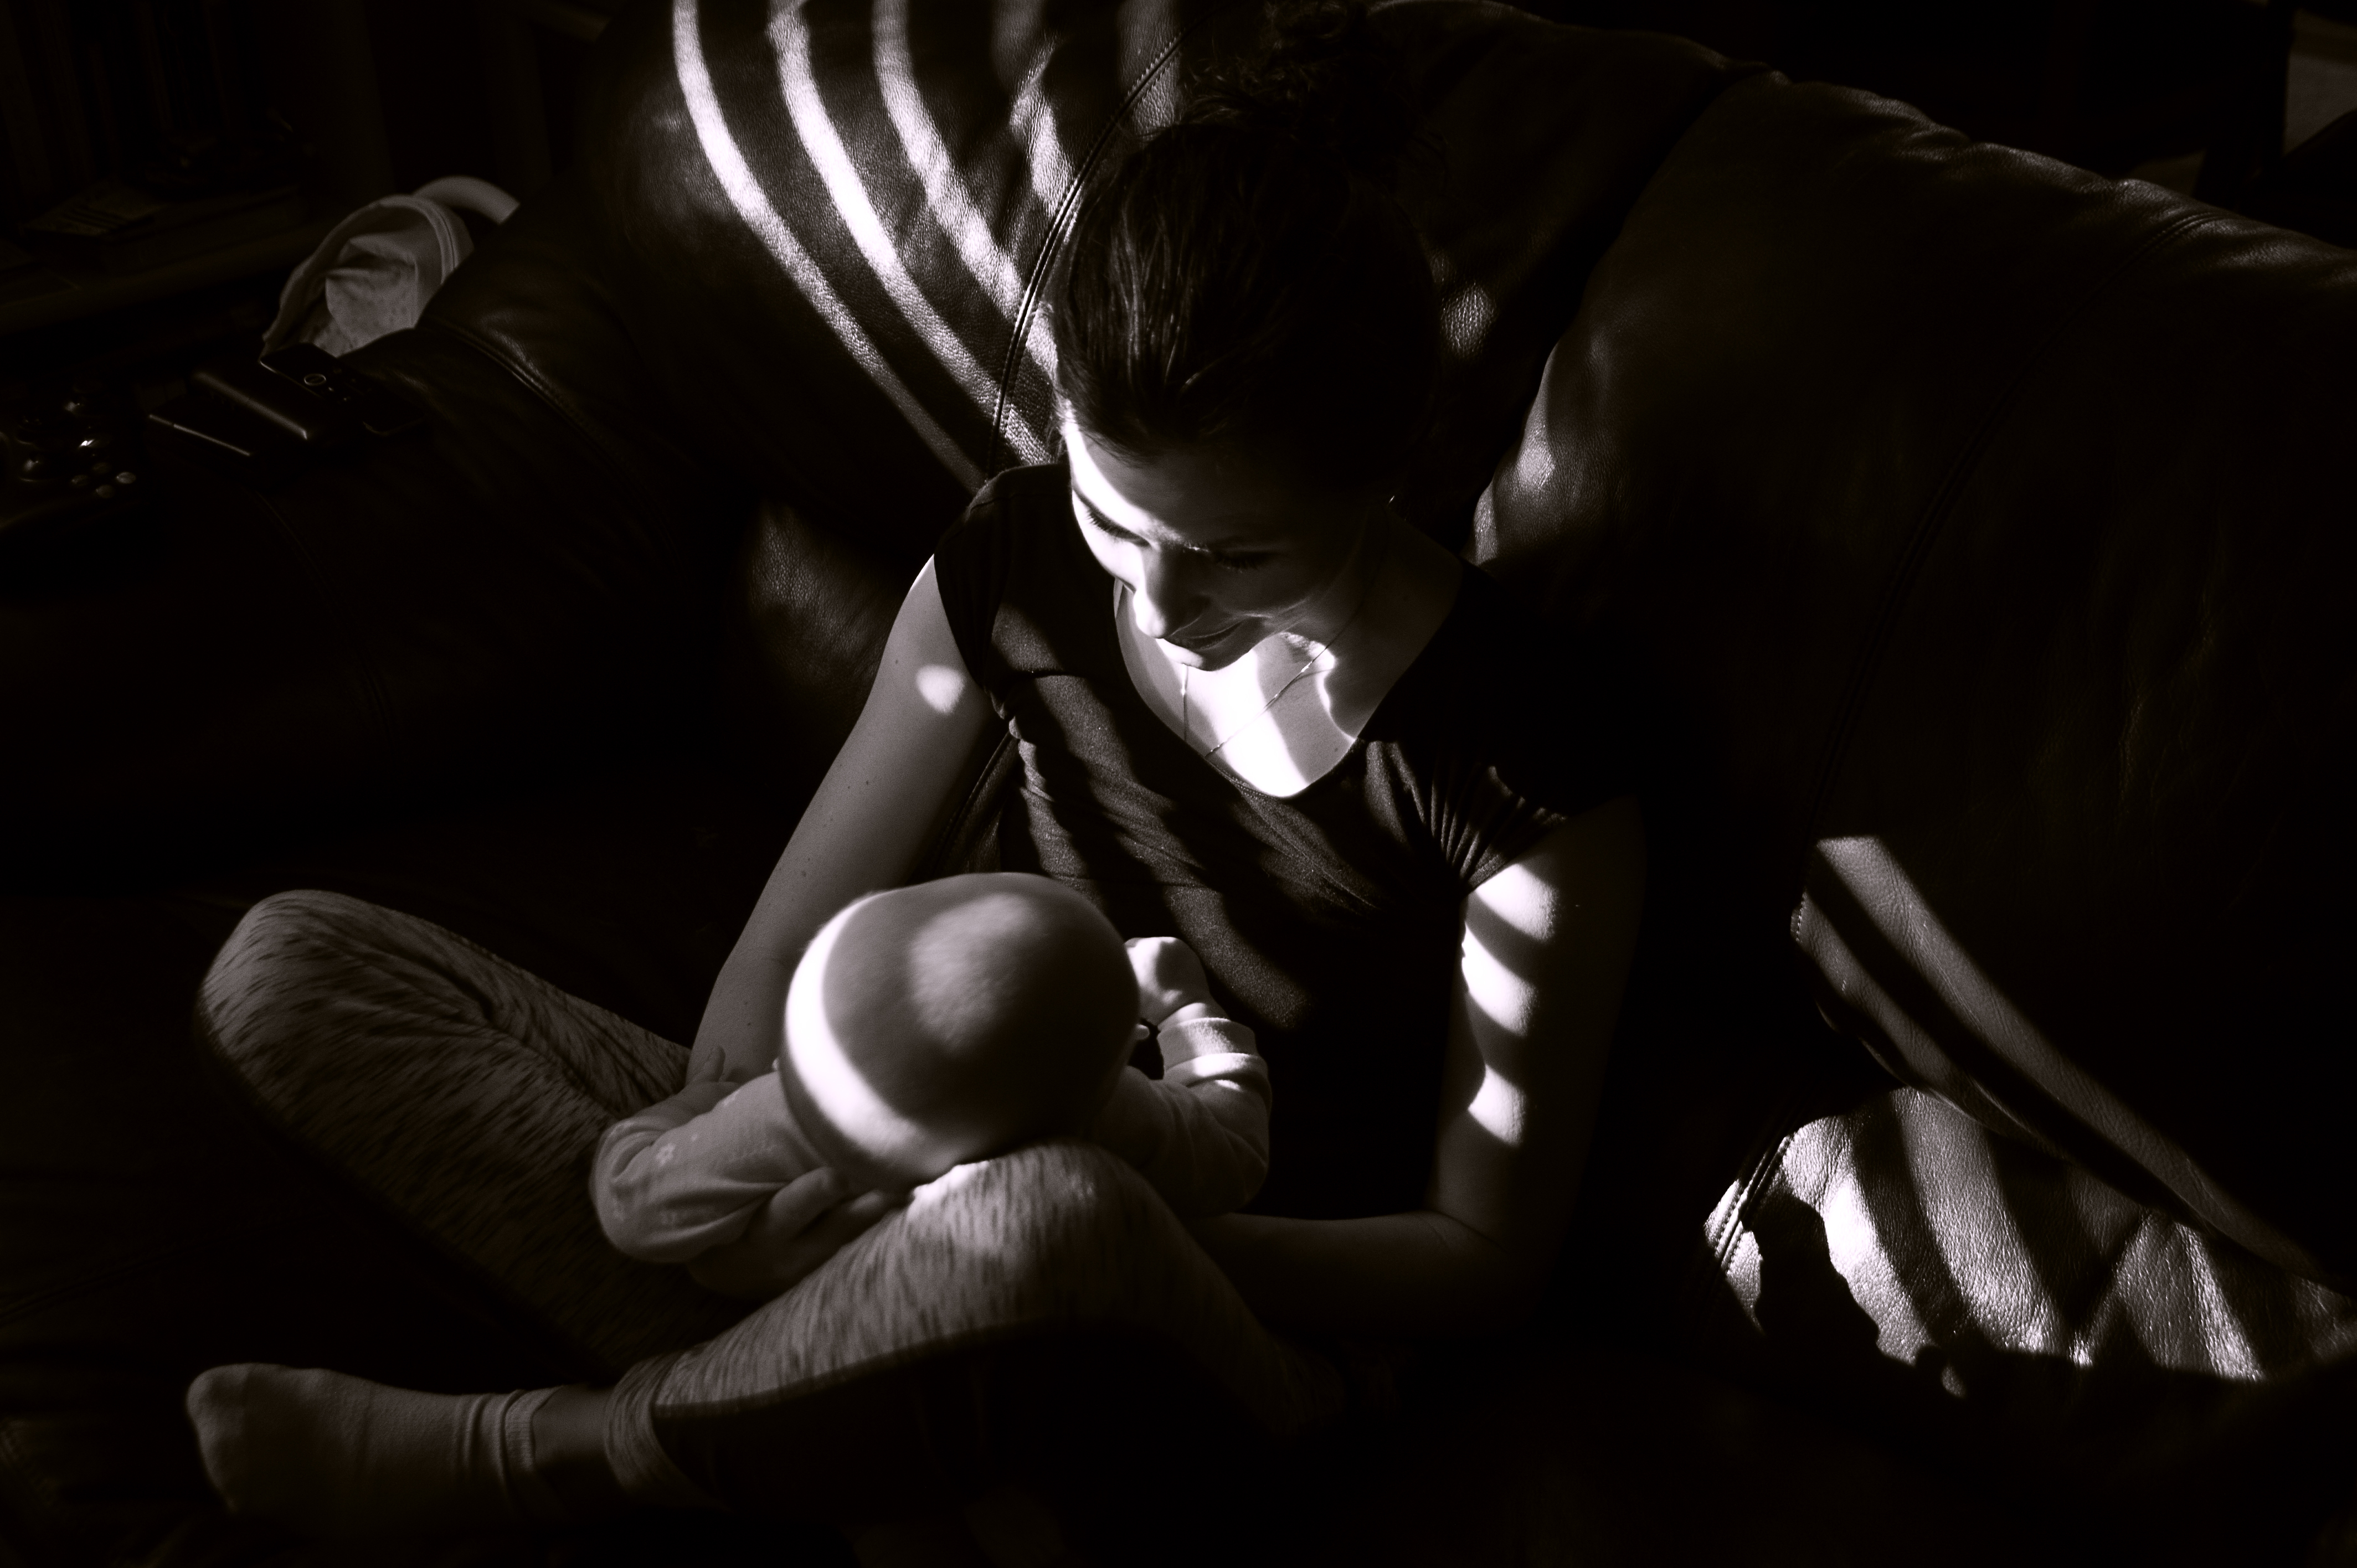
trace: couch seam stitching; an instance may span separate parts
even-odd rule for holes
[[[1107,116],[1091,142],[1051,216],[1047,235],[1030,270],[1014,322],[993,411],[991,447],[985,467],[994,470],[1002,454],[1012,454],[1005,432],[1013,383],[1017,374],[1028,323],[1037,311],[1048,273],[1070,229],[1080,199],[1108,143],[1151,83],[1167,70],[1186,40],[1200,28],[1240,4],[1242,0],[1227,0],[1178,30],[1130,84],[1114,112]]]
[[[417,329],[447,335],[490,360],[564,417],[592,456],[592,460],[651,516],[659,517],[662,510],[656,497],[619,465],[608,458],[604,446],[569,400],[537,373],[520,364],[473,328],[439,318],[421,321]]]

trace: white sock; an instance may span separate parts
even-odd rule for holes
[[[554,1390],[453,1396],[402,1391],[328,1370],[243,1364],[211,1369],[192,1381],[185,1400],[209,1477],[234,1515],[269,1519],[317,1536],[349,1536],[386,1531],[424,1534],[566,1520],[567,1515],[533,1464],[532,1417]]]

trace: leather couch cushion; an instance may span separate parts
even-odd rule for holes
[[[1723,1367],[1827,1406],[1903,1446],[1943,1454],[1950,1473],[2002,1497],[2067,1498],[2109,1520],[2102,1559],[2178,1562],[2299,1560],[2330,1510],[2346,1506],[2357,1440],[2345,1413],[2357,1377],[2357,1303],[2136,1203],[2075,1166],[1986,1130],[1931,1093],[1900,1088],[1799,1128],[1724,1195],[1708,1226],[1722,1335],[1706,1345]]]
[[[1684,747],[1673,789],[1730,826],[1727,887],[1757,928],[1790,918],[1834,1015],[1897,1071],[2201,1226],[2319,1280],[2357,1279],[2357,1170],[2343,1152],[2356,1071],[2341,996],[2351,934],[2352,620],[2342,601],[2357,564],[2343,452],[2357,393],[2357,257],[2177,199],[1964,138],[1867,95],[1757,78],[1723,93],[1664,163],[1601,266],[1481,517],[1476,552],[1553,610],[1612,644],[1645,680],[1658,729]]]
[[[2293,1375],[2357,1348],[2357,1301],[2296,1276],[2132,1201],[2080,1168],[1986,1130],[1944,1101],[1920,1090],[1898,1089],[1796,1130],[1757,1169],[1725,1193],[1709,1226],[1715,1260],[1754,1326],[1765,1333],[1793,1331],[1787,1303],[1766,1303],[1765,1287],[1801,1264],[1770,1251],[1821,1246],[1844,1291],[1871,1324],[1876,1352],[1956,1399],[1989,1400],[2012,1362],[2069,1362],[2073,1388],[2115,1380],[2149,1383],[2154,1370],[2244,1385]]]

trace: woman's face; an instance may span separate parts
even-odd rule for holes
[[[1076,521],[1096,560],[1129,588],[1132,612],[1139,630],[1162,641],[1178,660],[1203,670],[1223,669],[1272,634],[1291,630],[1322,642],[1337,634],[1359,603],[1358,558],[1381,499],[1375,487],[1348,492],[1306,487],[1217,448],[1182,449],[1136,461],[1099,442],[1067,416],[1064,425]]]

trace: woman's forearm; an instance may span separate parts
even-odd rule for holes
[[[1343,1334],[1426,1336],[1495,1331],[1511,1327],[1528,1314],[1542,1282],[1542,1270],[1459,1222],[1432,1210],[1341,1220],[1308,1220],[1237,1214],[1198,1222],[1189,1228],[1256,1314],[1275,1326]]]
[[[710,1077],[741,1083],[768,1070],[776,1063],[783,1038],[783,1009],[793,970],[789,955],[761,943],[740,941],[716,978],[693,1043],[691,1078]]]
[[[888,639],[861,715],[796,826],[715,986],[697,1032],[690,1078],[756,1076],[774,1063],[782,1036],[782,1011],[795,962],[827,918],[860,895],[899,886],[915,871],[941,825],[962,800],[978,765],[977,744],[993,720],[992,708],[965,670],[929,562],[913,583]]]

